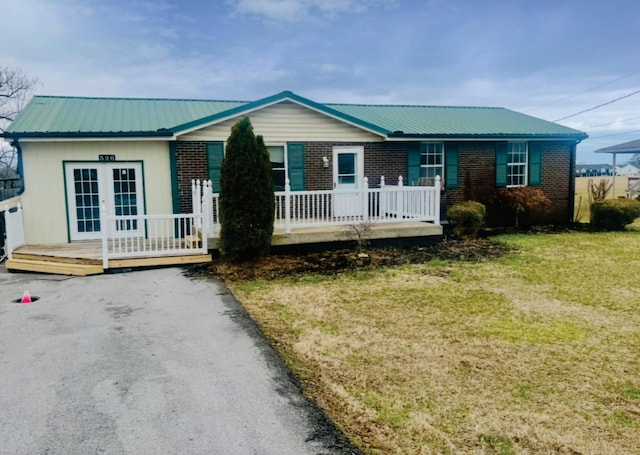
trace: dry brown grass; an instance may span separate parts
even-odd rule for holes
[[[317,400],[344,431],[368,454],[640,454],[640,286],[636,277],[640,266],[640,230],[626,233],[589,234],[585,233],[502,237],[520,252],[477,264],[440,261],[325,277],[314,275],[290,279],[230,283],[230,287],[267,334],[302,381],[305,391]]]
[[[602,177],[580,177],[575,179],[575,207],[576,221],[588,223],[590,215],[589,209],[590,208],[588,182],[591,180],[597,184],[601,179],[611,183],[614,177],[606,176]],[[615,182],[615,197],[624,196],[628,183],[628,178],[625,176],[617,176]],[[608,196],[610,198],[614,197],[614,192],[610,192]]]

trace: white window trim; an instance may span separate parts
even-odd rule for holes
[[[445,160],[445,151],[444,142],[423,142],[420,144],[435,144],[440,146],[440,151],[442,159],[441,158],[442,165],[436,165],[420,164],[420,169],[439,168],[442,170],[436,175],[439,175],[443,180],[446,165]],[[421,151],[420,156],[422,162],[422,156],[427,154]],[[431,178],[429,177],[421,177],[418,179],[427,178]]]
[[[265,143],[265,144],[268,150],[269,147],[283,147],[284,155],[284,169],[285,181],[285,185],[289,178],[288,175],[288,155],[287,144],[285,143]]]
[[[520,165],[524,164],[524,169],[523,184],[515,185],[511,185],[507,184],[506,188],[511,188],[524,187],[528,186],[529,162],[529,149],[528,142],[522,141],[512,141],[507,143],[507,181],[511,181],[512,170],[514,166]],[[524,163],[520,162],[516,163],[512,163],[509,158],[510,158],[510,147],[514,144],[525,144],[525,159]]]

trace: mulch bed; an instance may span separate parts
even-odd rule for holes
[[[372,269],[380,267],[408,264],[425,263],[435,259],[446,260],[476,261],[503,256],[512,250],[508,246],[485,239],[473,240],[446,240],[434,245],[408,249],[394,248],[368,248],[362,253],[349,249],[281,255],[276,254],[262,259],[240,263],[231,263],[217,260],[210,264],[195,266],[190,270],[192,274],[217,277],[225,281],[268,280],[312,274],[333,275],[351,271]]]

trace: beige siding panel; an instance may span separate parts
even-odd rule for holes
[[[282,102],[256,111],[249,114],[255,133],[263,135],[266,143],[282,143],[290,141],[336,142],[379,142],[381,137],[372,133],[291,102]],[[230,135],[231,127],[243,116],[239,116],[217,124],[180,136],[180,140],[207,141],[226,141]]]
[[[63,161],[78,161],[97,162],[99,154],[114,155],[118,161],[143,161],[145,198],[146,214],[172,214],[171,181],[168,144],[164,142],[63,142],[47,143],[31,142],[22,144],[25,191],[22,197],[25,228],[25,240],[27,244],[67,243],[68,239],[68,229],[63,167]]]

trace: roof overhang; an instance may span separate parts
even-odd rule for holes
[[[600,149],[594,151],[595,153],[624,154],[640,154],[640,140],[635,140]]]
[[[53,133],[41,132],[22,132],[2,133],[0,136],[11,142],[17,140],[21,142],[36,142],[67,141],[71,140],[78,141],[92,141],[97,140],[118,141],[161,140],[165,141],[175,139],[175,135],[170,130],[161,130],[154,132],[57,132]]]
[[[502,140],[523,141],[572,141],[578,143],[587,138],[589,136],[585,133],[572,135],[534,135],[512,134],[450,134],[446,135],[440,134],[415,134],[399,132],[394,132],[389,134],[387,140],[392,141],[422,141],[426,140],[451,141],[465,140],[470,141],[498,141]]]

